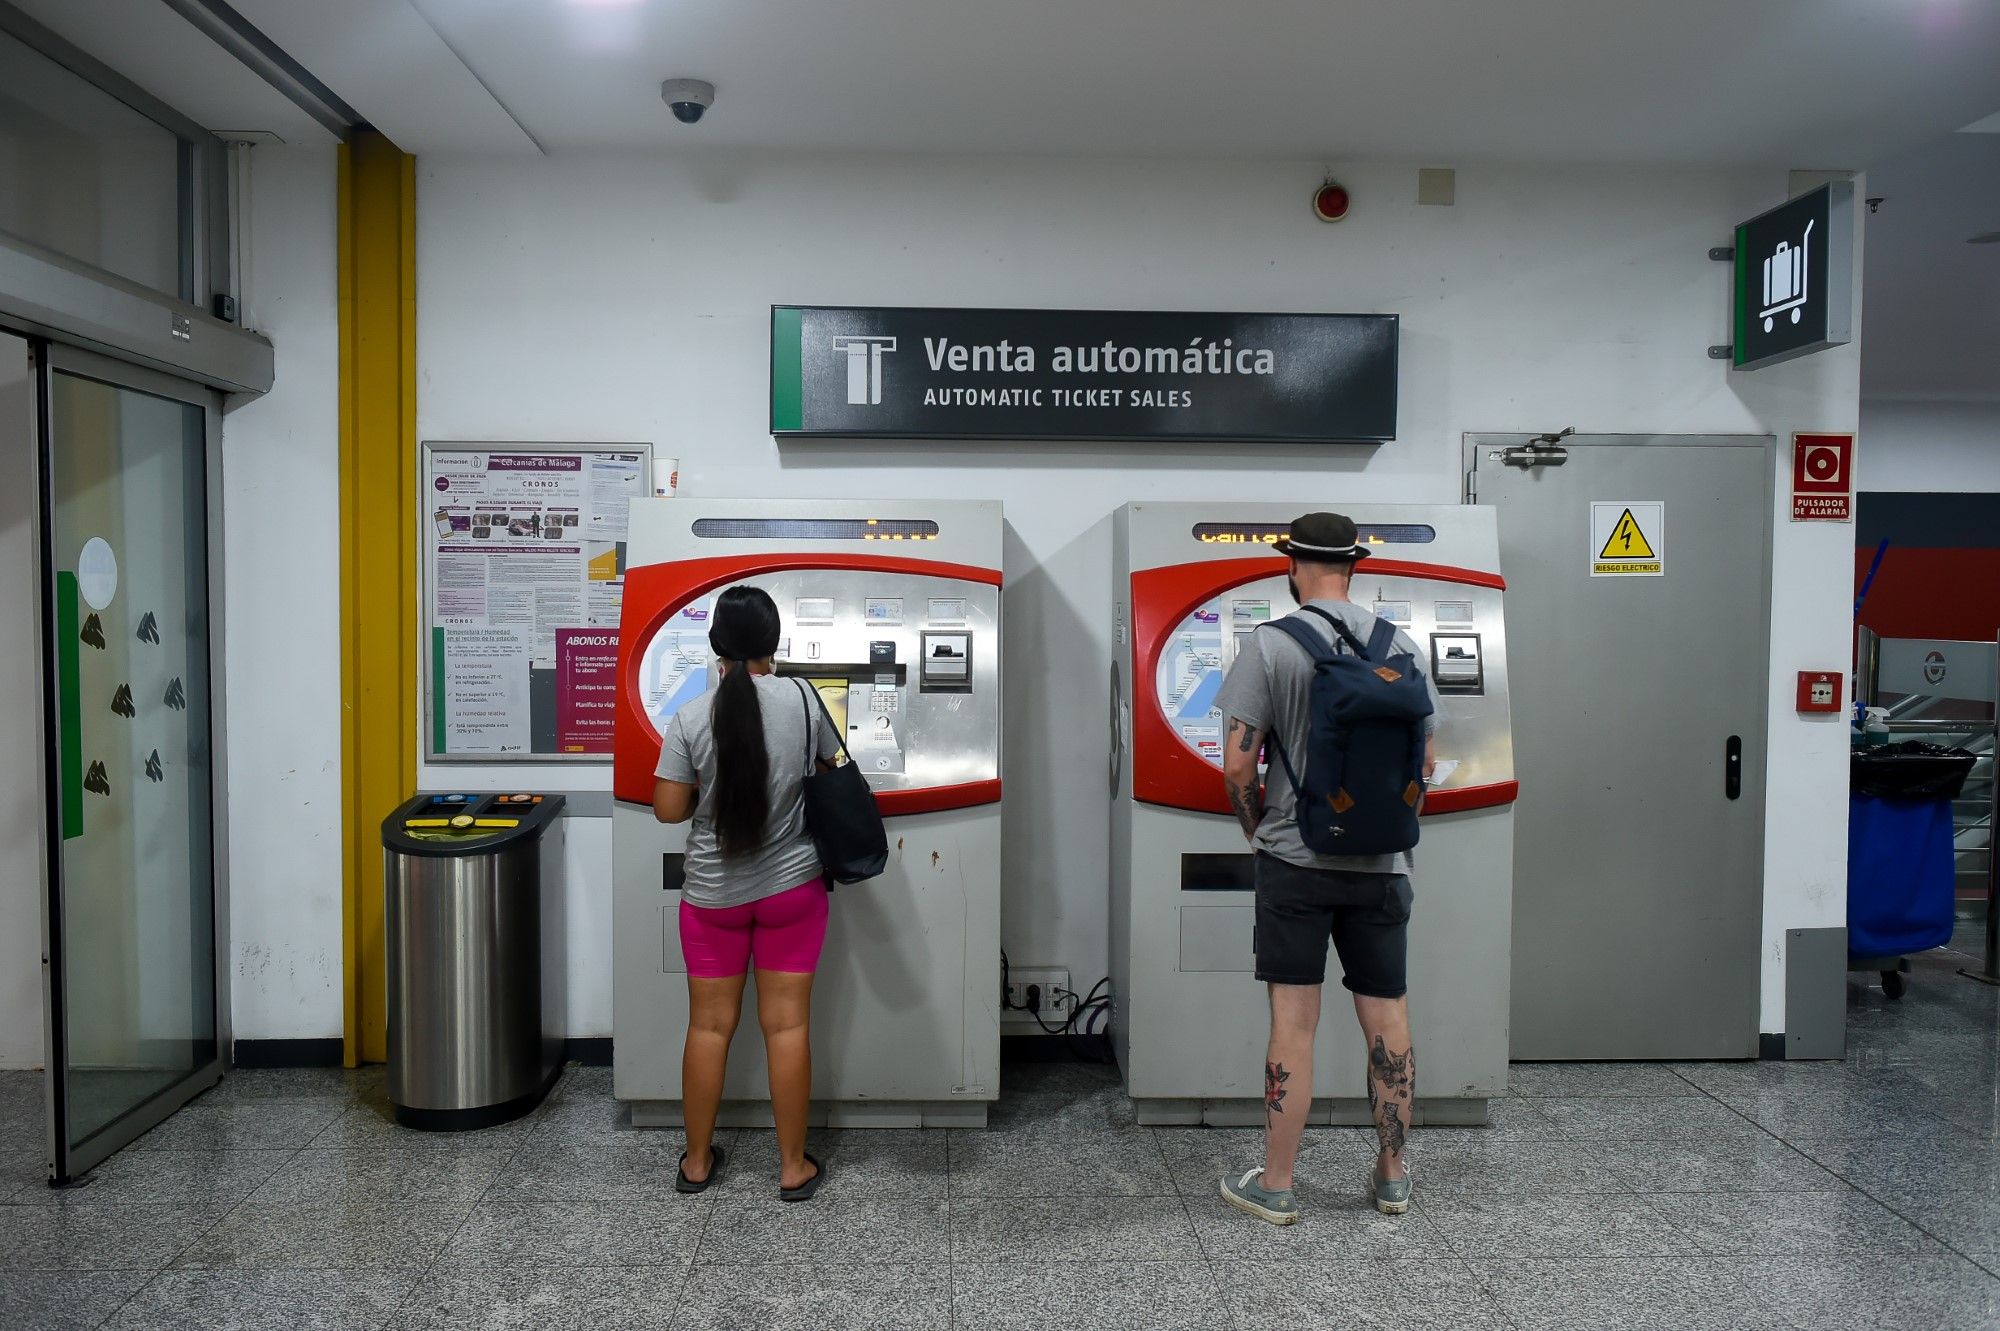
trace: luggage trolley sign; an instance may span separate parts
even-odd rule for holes
[[[1852,253],[1853,185],[1839,181],[1806,194],[1736,227],[1732,364],[1735,369],[1758,369],[1851,340],[1853,257]]]

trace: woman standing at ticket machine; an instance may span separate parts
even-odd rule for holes
[[[667,824],[691,820],[678,927],[687,966],[690,1012],[683,1062],[683,1099],[687,1144],[676,1186],[683,1193],[702,1192],[722,1175],[725,1154],[712,1144],[730,1044],[739,1019],[747,972],[754,965],[780,1156],[780,1197],[787,1201],[808,1201],[824,1179],[824,1167],[804,1150],[811,1083],[809,1019],[812,984],[826,934],[829,896],[817,852],[806,830],[802,787],[810,759],[824,766],[839,750],[839,739],[800,683],[772,674],[781,628],[777,606],[761,588],[735,585],[717,597],[709,637],[722,676],[717,687],[676,712],[664,735],[654,798],[655,815]]]

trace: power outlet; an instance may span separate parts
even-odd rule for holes
[[[1036,1016],[1026,1010],[1029,986],[1037,986],[1041,997],[1040,1021],[1051,1027],[1060,1026],[1074,1013],[1077,1001],[1070,988],[1069,973],[1066,969],[1013,967],[1009,970],[1006,998],[1009,1005],[1002,1015],[1008,1024],[1036,1027]]]

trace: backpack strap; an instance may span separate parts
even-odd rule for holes
[[[1315,666],[1334,659],[1336,654],[1324,638],[1293,617],[1289,616],[1267,622],[1261,626],[1276,629],[1292,639],[1305,650]],[[1296,799],[1302,797],[1303,788],[1298,775],[1291,763],[1274,724],[1267,730],[1265,738],[1272,750],[1276,752]]]
[[[1387,660],[1393,649],[1396,626],[1390,621],[1377,617],[1369,640],[1367,656],[1370,661],[1380,663]]]
[[[1307,653],[1315,665],[1333,659],[1335,655],[1324,638],[1293,617],[1283,617],[1276,620],[1268,621],[1262,626],[1278,630],[1298,643]]]
[[[1375,660],[1370,651],[1347,627],[1341,619],[1315,606],[1308,605],[1301,608],[1303,611],[1315,615],[1329,624],[1355,655],[1367,660]],[[1276,622],[1281,625],[1285,621],[1281,620]],[[1378,625],[1387,622],[1378,620]]]

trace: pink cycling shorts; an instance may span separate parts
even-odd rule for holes
[[[725,908],[705,908],[682,901],[679,910],[680,938],[689,976],[697,978],[731,978],[744,975],[753,961],[758,970],[809,974],[816,970],[827,932],[829,893],[823,878],[815,878],[801,885],[751,903]]]

